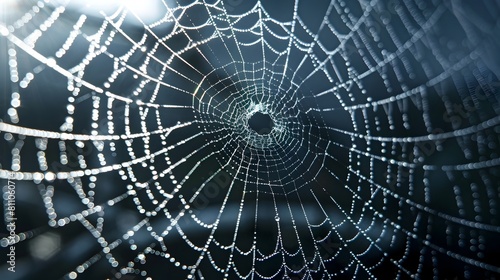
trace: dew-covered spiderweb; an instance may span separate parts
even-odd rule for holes
[[[1,247],[17,246],[16,273],[7,272],[3,261],[1,279],[63,278],[68,279],[239,279],[488,279],[500,276],[500,221],[498,217],[500,206],[500,79],[500,3],[496,1],[354,1],[256,0],[193,1],[183,0],[133,1],[6,1],[0,3],[0,88],[0,175],[3,187],[8,178],[16,181],[16,238],[10,239],[2,225]],[[7,207],[7,191],[4,187],[3,208]]]

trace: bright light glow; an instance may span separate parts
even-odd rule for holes
[[[110,16],[120,9],[122,7],[126,8],[131,14],[125,19],[134,24],[143,25],[136,19],[139,18],[147,25],[151,24],[163,18],[167,13],[169,8],[175,7],[171,0],[162,1],[154,0],[144,0],[140,1],[134,0],[88,0],[86,1],[70,1],[66,6],[67,9],[78,11],[80,13],[90,16],[100,17],[103,15]],[[52,1],[49,5],[57,6],[62,5],[67,1],[58,0]]]
[[[18,6],[15,4],[19,1],[15,0],[2,0],[0,4],[1,7],[4,8],[12,8]]]
[[[2,26],[2,22],[5,22],[6,17],[5,16],[16,11],[17,11],[18,6],[17,5],[18,0],[0,0],[0,35],[5,36],[7,36],[9,32],[6,28],[7,27]]]

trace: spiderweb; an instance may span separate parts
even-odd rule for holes
[[[2,97],[0,131],[2,147],[0,177],[17,179],[17,203],[18,229],[14,245],[22,246],[50,233],[63,237],[63,247],[54,255],[56,269],[36,268],[55,278],[88,279],[111,277],[118,279],[166,278],[227,279],[365,279],[372,278],[472,279],[495,278],[500,273],[499,250],[500,112],[498,86],[499,2],[469,3],[457,1],[182,1],[157,1],[149,13],[140,13],[132,1],[115,2],[105,7],[98,3],[84,4],[74,1],[5,2],[0,23]],[[6,236],[1,242],[2,247],[13,245]]]

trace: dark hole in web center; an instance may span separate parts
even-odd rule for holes
[[[249,127],[256,132],[261,135],[264,135],[269,134],[274,126],[274,122],[273,121],[269,115],[264,113],[256,112],[249,118],[248,123]]]

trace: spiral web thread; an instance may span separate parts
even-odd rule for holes
[[[100,262],[108,262],[114,277],[153,276],[151,265],[159,264],[181,278],[209,278],[214,275],[230,278],[378,278],[389,275],[396,278],[453,277],[447,263],[459,264],[454,276],[469,278],[498,276],[500,265],[487,247],[500,234],[500,226],[497,219],[500,129],[498,83],[493,66],[485,58],[481,44],[465,43],[483,40],[478,28],[489,34],[498,34],[498,2],[484,4],[495,20],[488,31],[488,24],[449,1],[401,1],[386,3],[382,1],[321,1],[315,8],[310,1],[289,2],[278,7],[266,2],[197,1],[161,2],[163,17],[152,23],[124,4],[90,16],[76,13],[68,1],[24,3],[0,24],[0,40],[7,45],[1,60],[8,63],[9,92],[4,92],[11,104],[2,104],[3,117],[0,127],[2,146],[9,147],[10,154],[2,154],[0,177],[26,181],[29,187],[37,186],[46,209],[49,226],[59,230],[79,222],[93,236],[100,249],[65,274],[68,279],[83,277]],[[57,111],[54,122],[33,121],[43,116],[28,99],[47,94]],[[265,134],[257,133],[246,124],[255,111],[270,115],[274,126]],[[114,216],[119,206],[134,210],[134,223],[125,228],[114,229]],[[35,230],[18,234],[15,242],[26,242],[37,234]],[[64,210],[57,193],[64,193],[71,205]],[[2,239],[2,246],[9,246],[8,238]],[[442,30],[453,25],[454,33]]]

